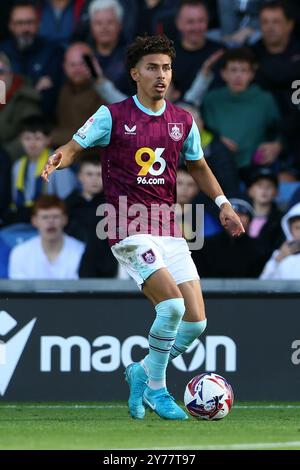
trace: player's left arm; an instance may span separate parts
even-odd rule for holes
[[[245,230],[239,217],[235,212],[229,202],[227,202],[221,187],[213,173],[209,167],[204,157],[197,160],[186,160],[187,168],[190,174],[196,182],[200,190],[214,201],[220,196],[223,196],[225,200],[220,206],[220,220],[225,229],[233,236],[239,236],[246,231]]]

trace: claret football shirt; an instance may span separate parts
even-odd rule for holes
[[[77,132],[72,138],[83,148],[101,146],[102,173],[104,192],[107,203],[115,209],[116,221],[115,228],[116,232],[108,230],[110,245],[131,234],[136,228],[136,233],[150,233],[154,235],[169,235],[174,236],[174,212],[171,208],[176,201],[176,172],[180,154],[187,160],[197,160],[203,157],[199,132],[191,114],[168,101],[164,101],[162,108],[157,113],[142,106],[136,95],[121,102],[106,106],[102,106]],[[166,226],[166,218],[170,227],[170,233],[162,229]]]

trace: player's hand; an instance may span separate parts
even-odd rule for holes
[[[225,203],[221,206],[220,213],[220,220],[223,227],[227,230],[230,235],[234,237],[238,237],[244,233],[245,233],[245,230],[239,217],[233,209],[230,204],[226,203]]]
[[[47,162],[42,172],[41,177],[47,182],[49,182],[49,175],[55,171],[57,169],[61,162],[62,158],[62,152],[58,152],[57,154],[54,154],[49,157]]]

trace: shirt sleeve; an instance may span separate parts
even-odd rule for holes
[[[194,119],[193,120],[193,121],[191,129],[188,136],[183,144],[182,153],[186,161],[187,160],[198,160],[202,158],[203,156],[203,151],[201,147],[201,139],[199,131]]]
[[[81,128],[74,134],[73,138],[78,144],[84,148],[92,147],[97,146],[107,146],[110,142],[112,126],[112,119],[111,114],[109,110],[106,106],[102,105],[93,116],[91,116]]]

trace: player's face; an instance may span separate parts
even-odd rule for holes
[[[102,45],[107,45],[112,44],[118,41],[119,33],[120,35],[121,25],[117,18],[113,8],[109,8],[99,11],[95,12],[91,20],[91,29],[92,35],[96,43]]]
[[[260,18],[260,22],[263,39],[267,46],[279,46],[286,43],[293,29],[294,25],[293,21],[288,20],[285,16],[281,8],[277,8],[275,9],[266,9],[262,11]]]
[[[273,182],[268,179],[262,179],[254,183],[249,190],[249,196],[253,199],[254,203],[265,204],[269,204],[273,201],[276,196],[277,192],[277,190]]]
[[[172,66],[170,56],[163,54],[151,54],[143,57],[131,72],[133,78],[137,84],[138,93],[154,101],[158,101],[163,99],[171,82],[172,76]]]
[[[54,242],[60,239],[62,235],[65,226],[67,222],[67,217],[60,208],[53,207],[48,209],[39,209],[36,214],[32,219],[33,224],[38,230],[41,236],[42,240],[49,242]]]
[[[246,90],[250,84],[254,77],[254,72],[251,66],[248,62],[229,62],[226,66],[222,71],[222,76],[231,91],[235,93],[238,93]]]
[[[21,134],[21,143],[25,151],[26,155],[33,159],[37,159],[41,153],[49,144],[49,139],[46,135],[39,131],[33,132],[26,131]]]
[[[81,183],[82,187],[82,191],[87,194],[94,195],[101,192],[103,189],[102,176],[102,172],[101,165],[95,165],[87,163],[82,166],[78,176],[78,178]]]
[[[294,240],[300,241],[300,220],[294,220],[296,221],[292,222],[291,227],[290,229]]]

